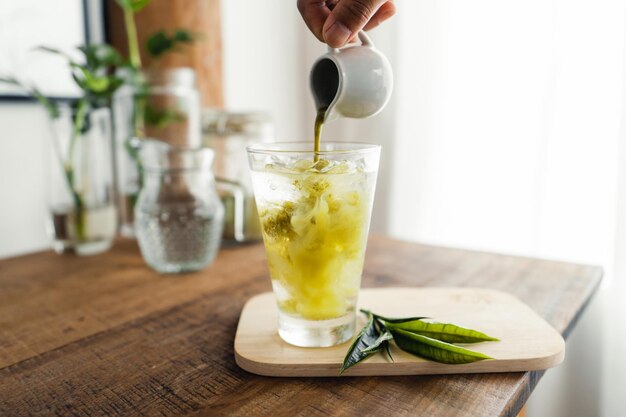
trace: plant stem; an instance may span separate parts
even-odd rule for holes
[[[75,117],[73,121],[73,127],[72,134],[68,151],[68,156],[65,162],[64,170],[68,185],[74,204],[76,216],[76,232],[78,239],[82,241],[86,239],[84,201],[76,188],[75,181],[75,174],[73,162],[76,144],[78,138],[83,130],[85,118],[87,110],[87,103],[84,98],[79,100]]]
[[[132,10],[124,8],[124,17],[127,34],[129,51],[129,58],[131,65],[134,69],[139,70],[142,66],[136,27],[134,19],[134,14]]]
[[[141,71],[142,65],[136,26],[134,18],[134,11],[130,8],[123,8],[124,12],[124,17],[127,35],[129,52],[129,59],[131,66],[135,71],[134,78],[134,88],[138,87],[138,79],[144,80],[142,78],[138,78]],[[133,135],[138,138],[145,136],[145,123],[144,119],[145,105],[145,97],[137,95],[137,91],[135,91],[134,102],[134,112],[132,116],[133,124]],[[129,155],[135,163],[138,171],[140,186],[143,181],[143,171],[140,159],[136,149],[132,149],[129,137],[124,145]],[[135,193],[131,195],[131,204],[130,211],[133,211],[137,195]],[[143,85],[142,87],[142,95],[143,93]]]
[[[84,126],[85,115],[87,110],[87,104],[84,98],[81,98],[78,102],[76,113],[73,123],[73,129],[70,143],[68,153],[68,157],[66,163],[70,168],[72,163],[77,139],[81,132]]]

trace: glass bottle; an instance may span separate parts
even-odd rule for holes
[[[267,114],[256,112],[236,113],[212,109],[205,109],[202,115],[203,144],[215,150],[216,158],[214,169],[217,179],[217,188],[225,208],[224,239],[231,242],[247,242],[261,239],[261,229],[256,207],[246,155],[246,147],[253,144],[270,142],[274,140],[274,126],[272,120]]]
[[[215,257],[220,246],[223,224],[224,208],[215,190],[215,182],[211,166],[215,152],[208,148],[187,148],[177,147],[161,141],[143,138],[139,154],[142,166],[144,182],[134,209],[135,219],[135,231],[144,260],[151,267],[160,273],[179,273],[200,270],[209,265]]]
[[[199,147],[201,143],[200,104],[200,94],[196,87],[195,72],[190,68],[172,68],[168,69],[154,69],[144,73],[130,85],[126,85],[117,92],[113,102],[115,125],[116,158],[117,190],[118,188],[121,228],[121,234],[127,237],[133,237],[134,207],[143,181],[138,152],[143,138],[154,138],[179,147]],[[133,74],[119,74],[130,78]]]

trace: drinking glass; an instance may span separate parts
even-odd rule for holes
[[[313,152],[313,143],[295,142],[253,145],[247,148],[254,192],[259,213],[271,280],[278,307],[278,332],[281,338],[291,344],[304,347],[319,347],[332,346],[347,341],[354,335],[356,323],[356,306],[362,271],[378,167],[380,149],[378,145],[347,143],[323,143],[319,152]]]

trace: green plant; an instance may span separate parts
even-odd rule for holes
[[[142,74],[142,64],[135,20],[135,14],[148,5],[152,0],[116,0],[123,12],[128,41],[129,59],[124,59],[116,49],[106,44],[88,44],[77,48],[81,55],[79,61],[58,49],[42,46],[38,50],[63,57],[67,60],[73,80],[81,92],[80,97],[70,103],[72,111],[72,131],[67,155],[60,156],[63,169],[76,214],[76,232],[79,239],[86,239],[85,222],[85,207],[84,200],[75,183],[76,176],[73,161],[77,141],[88,127],[87,121],[90,111],[96,108],[110,106],[114,93],[124,84],[130,85],[134,91],[133,135],[137,137],[143,137],[146,123],[161,128],[170,123],[178,121],[177,115],[166,111],[156,112],[145,103],[150,90]],[[153,57],[160,57],[167,52],[179,50],[180,45],[192,43],[198,36],[183,29],[177,29],[170,34],[161,30],[150,37],[146,44],[146,51]],[[45,95],[35,86],[20,80],[14,76],[0,76],[0,81],[19,87],[45,107],[51,119],[56,119],[60,116],[59,103]],[[132,138],[128,138],[125,148],[136,165],[141,177],[141,167],[136,147],[131,144]],[[117,68],[126,68],[127,75],[123,78],[117,75]]]
[[[143,138],[146,134],[146,127],[162,129],[173,123],[181,121],[185,116],[179,113],[174,109],[160,109],[149,104],[150,88],[142,73],[143,68],[135,19],[135,14],[147,6],[151,0],[116,0],[123,11],[129,52],[128,67],[129,72],[128,83],[133,89],[131,123],[132,136],[125,139],[124,148],[137,173],[137,187],[133,186],[123,200],[126,207],[125,212],[133,212],[134,203],[138,197],[138,188],[140,191],[143,181],[143,167],[138,154],[138,142],[135,138]],[[145,50],[150,57],[159,59],[169,52],[180,51],[182,46],[193,42],[200,37],[183,29],[177,29],[170,32],[159,30],[148,38],[145,45]]]
[[[170,111],[161,118],[155,118],[156,114],[146,103],[146,98],[149,93],[149,87],[146,83],[141,73],[143,68],[135,19],[135,14],[150,4],[151,0],[116,0],[123,11],[129,51],[128,67],[131,72],[129,82],[135,90],[133,122],[134,135],[143,138],[146,124],[161,128],[174,121]],[[148,54],[155,59],[161,57],[166,53],[180,50],[180,46],[192,43],[201,36],[193,33],[179,27],[169,34],[164,30],[160,30],[148,37],[145,47]]]
[[[82,63],[77,62],[71,56],[56,49],[48,47],[40,47],[39,50],[64,57],[67,61],[74,81],[81,91],[80,97],[69,104],[72,110],[72,131],[67,155],[60,156],[68,189],[71,195],[76,215],[76,233],[79,240],[84,240],[86,236],[85,223],[85,207],[84,200],[75,183],[75,168],[73,163],[77,140],[88,129],[87,119],[91,110],[109,105],[113,94],[125,82],[114,74],[115,68],[124,65],[124,61],[116,50],[108,45],[100,45],[90,44],[76,48],[82,53]],[[0,77],[0,81],[22,88],[26,93],[35,98],[46,108],[51,119],[55,119],[60,116],[59,103],[43,95],[38,88],[19,81],[16,77]]]

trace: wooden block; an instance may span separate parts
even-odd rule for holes
[[[459,365],[447,365],[415,357],[392,345],[393,362],[388,361],[383,355],[375,355],[345,372],[347,376],[454,374],[469,373],[515,372],[546,369],[558,365],[564,358],[565,346],[562,336],[530,308],[514,296],[498,290],[470,288],[377,288],[362,290],[360,294],[360,307],[369,309],[378,314],[389,317],[427,316],[436,321],[452,323],[477,330],[500,339],[500,341],[463,345],[471,349],[489,355],[495,359]],[[256,374],[271,376],[337,376],[343,359],[352,341],[330,348],[301,348],[287,344],[277,334],[277,308],[273,294],[268,292],[252,297],[243,308],[234,344],[236,362],[241,368]],[[365,319],[362,314],[357,325],[359,329],[364,325]]]
[[[196,71],[198,88],[201,93],[203,107],[222,107],[224,103],[222,79],[222,48],[220,0],[152,0],[149,5],[135,15],[142,62],[145,68],[157,67],[166,68],[191,67]],[[202,36],[191,45],[181,47],[179,51],[170,53],[158,58],[153,58],[148,55],[144,47],[149,37],[163,29],[169,34],[178,29],[183,29]],[[119,6],[115,0],[107,0],[107,33],[108,41],[126,56],[128,48],[123,16]]]

